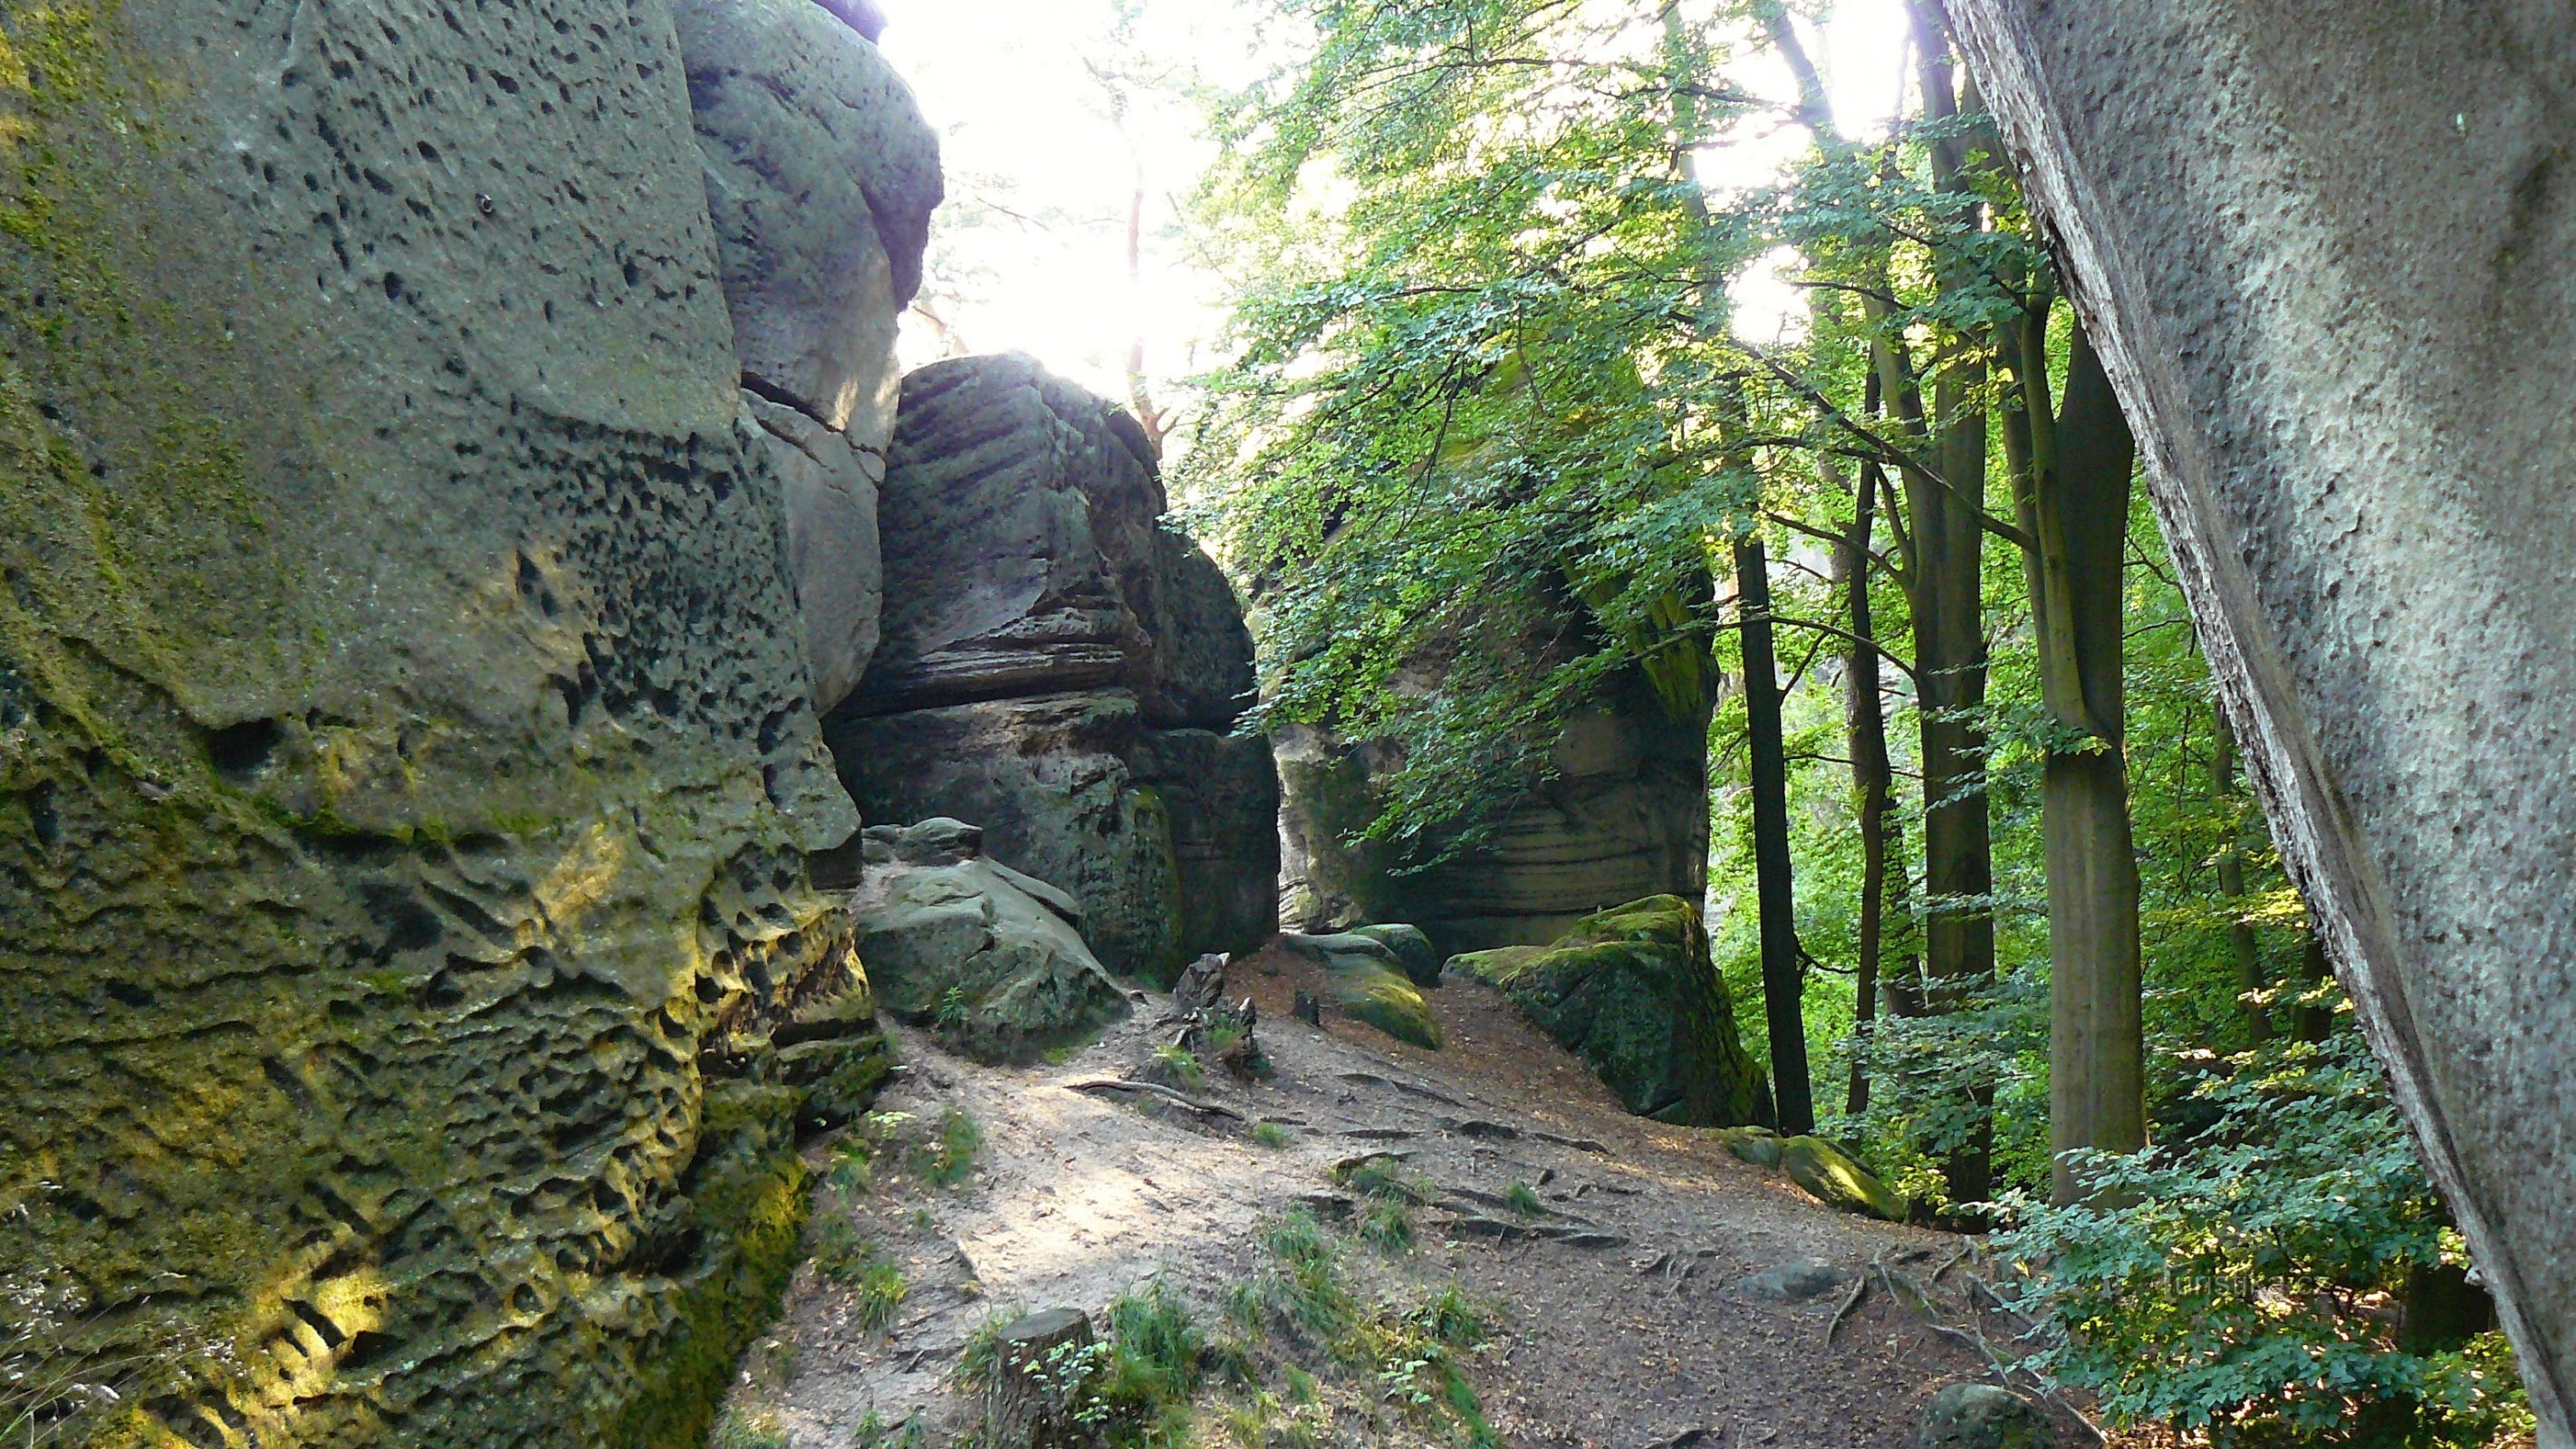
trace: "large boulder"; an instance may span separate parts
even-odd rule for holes
[[[843,916],[810,885],[804,860],[857,825],[819,743],[785,561],[782,481],[746,418],[683,67],[667,8],[530,0],[506,6],[161,0],[0,8],[10,58],[0,106],[0,728],[0,1057],[11,1082],[0,1129],[0,1336],[40,1380],[118,1385],[41,1432],[67,1443],[692,1445],[793,1264],[802,1209],[799,1124],[856,1109],[885,1065]]]
[[[937,818],[914,827],[870,827],[865,834],[866,879],[848,903],[860,952],[882,1005],[909,1020],[932,1028],[945,1046],[985,1062],[1025,1062],[1052,1047],[1086,1038],[1126,1011],[1127,1001],[1082,941],[1080,907],[1062,891],[983,856],[980,828]]]
[[[1279,948],[1323,967],[1324,997],[1344,1014],[1401,1041],[1435,1051],[1444,1046],[1444,1033],[1421,991],[1406,974],[1397,955],[1384,942],[1361,934],[1313,935],[1290,932],[1279,937]]]
[[[747,412],[756,420],[785,488],[787,556],[801,605],[816,709],[829,710],[857,683],[876,647],[882,586],[877,509],[900,383],[894,348],[898,318],[919,288],[929,217],[943,194],[936,138],[860,16],[837,18],[809,0],[675,0],[674,11]]]
[[[1110,969],[1165,985],[1196,955],[1255,946],[1275,925],[1277,785],[1264,743],[1227,734],[1252,700],[1252,647],[1229,584],[1197,545],[1161,527],[1166,500],[1147,439],[1130,417],[1017,356],[937,363],[908,377],[882,508],[887,601],[881,646],[863,681],[826,725],[845,782],[871,818],[955,817],[983,825],[991,856],[1064,887],[1083,903],[1088,941]]]
[[[1797,1136],[1779,1143],[1780,1165],[1794,1182],[1825,1204],[1850,1212],[1894,1222],[1904,1221],[1910,1213],[1910,1204],[1839,1148],[1814,1136]]]
[[[1960,0],[1951,7],[1985,95],[2067,260],[2068,284],[2138,431],[2155,499],[2218,684],[2274,830],[2440,1187],[2517,1346],[2543,1449],[2576,1445],[2576,1201],[2562,1187],[2576,1167],[2576,1101],[2566,1089],[2576,1016],[2576,640],[2576,419],[2563,381],[2576,369],[2576,332],[2565,325],[2576,286],[2576,6],[2553,0],[2475,7],[2321,0]]]
[[[1548,948],[1503,948],[1455,957],[1448,965],[1500,990],[1525,1016],[1588,1064],[1632,1112],[1673,1124],[1722,1127],[1767,1122],[1772,1113],[1766,1082],[1741,1045],[1729,993],[1712,963],[1697,906],[1679,897],[1658,895],[1588,917]]]

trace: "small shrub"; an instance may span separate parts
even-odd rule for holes
[[[1154,1056],[1155,1074],[1162,1077],[1169,1084],[1193,1092],[1203,1090],[1205,1081],[1203,1067],[1195,1054],[1178,1045],[1166,1045],[1156,1049]]]
[[[1260,1242],[1275,1265],[1257,1274],[1248,1286],[1248,1302],[1255,1318],[1267,1317],[1283,1321],[1321,1344],[1331,1345],[1351,1334],[1360,1312],[1345,1280],[1339,1246],[1310,1214],[1299,1209],[1268,1222],[1260,1231]]]
[[[874,1147],[859,1131],[842,1133],[832,1144],[825,1180],[833,1190],[846,1194],[866,1194],[874,1189]]]
[[[1469,1298],[1454,1280],[1442,1288],[1409,1316],[1409,1321],[1433,1341],[1451,1348],[1471,1351],[1483,1347],[1491,1338],[1491,1316],[1486,1309]]]
[[[854,1317],[864,1332],[883,1332],[892,1328],[909,1294],[909,1286],[898,1266],[881,1260],[869,1264],[860,1274],[854,1286]]]
[[[834,1213],[816,1217],[808,1227],[806,1249],[818,1275],[835,1284],[847,1284],[855,1280],[878,1255],[877,1245],[863,1235],[846,1219]]]
[[[721,1415],[709,1438],[710,1449],[786,1449],[788,1438],[774,1413],[767,1411],[750,1411],[728,1408]]]
[[[854,1432],[852,1440],[853,1449],[926,1449],[928,1440],[926,1427],[917,1409],[898,1424],[886,1426],[877,1410],[871,1409]]]
[[[931,1187],[948,1188],[963,1182],[971,1173],[984,1141],[982,1129],[973,1117],[962,1109],[952,1107],[943,1113],[937,1134],[932,1140],[916,1146],[912,1154],[914,1171]]]
[[[1431,1195],[1428,1185],[1405,1171],[1399,1159],[1384,1155],[1372,1155],[1337,1172],[1336,1176],[1342,1184],[1366,1196],[1382,1200],[1419,1203],[1428,1201]]]
[[[1264,1121],[1255,1125],[1251,1134],[1252,1140],[1256,1145],[1273,1149],[1285,1148],[1293,1142],[1293,1135],[1288,1128],[1276,1122]]]
[[[1415,1224],[1407,1205],[1402,1200],[1379,1200],[1358,1218],[1354,1235],[1373,1246],[1391,1253],[1409,1253],[1415,1245]]]
[[[941,996],[934,1012],[935,1025],[941,1028],[952,1030],[964,1027],[969,1020],[970,1006],[963,987],[951,986]]]
[[[1506,1207],[1514,1214],[1521,1217],[1536,1217],[1544,1214],[1547,1210],[1544,1203],[1534,1188],[1524,1183],[1515,1183],[1506,1194]]]

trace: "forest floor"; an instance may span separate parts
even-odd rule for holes
[[[1947,1382],[1993,1379],[1976,1335],[2006,1352],[2009,1323],[1970,1306],[1980,1262],[1958,1235],[1852,1217],[1820,1205],[1781,1175],[1735,1161],[1715,1134],[1632,1118],[1580,1062],[1531,1030],[1495,992],[1455,977],[1428,995],[1447,1035],[1443,1051],[1420,1050],[1328,1013],[1320,1030],[1291,1014],[1315,968],[1275,950],[1234,962],[1228,993],[1255,998],[1270,1078],[1240,1082],[1209,1065],[1198,1097],[1241,1113],[1241,1120],[1074,1084],[1135,1075],[1172,1036],[1168,997],[1139,996],[1128,1019],[1062,1062],[1020,1069],[978,1067],[897,1028],[901,1070],[879,1104],[872,1182],[817,1189],[808,1264],[798,1270],[783,1319],[748,1358],[717,1443],[813,1449],[919,1449],[971,1441],[981,1409],[959,1366],[978,1333],[1027,1311],[1080,1307],[1106,1330],[1106,1305],[1159,1279],[1233,1358],[1196,1396],[1196,1442],[1259,1449],[1406,1443],[1614,1449],[1911,1449],[1930,1398]],[[1351,1334],[1305,1333],[1240,1306],[1249,1285],[1280,1281],[1274,1225],[1300,1211],[1326,1225],[1357,1319],[1380,1323],[1375,1362]],[[1444,1356],[1420,1347],[1421,1306],[1452,1284],[1491,1321],[1483,1347]],[[1474,1393],[1471,1415],[1414,1391],[1419,1358],[1456,1362]],[[1767,1293],[1755,1275],[1808,1263],[1811,1297]],[[2061,1444],[2086,1449],[2100,1440],[2060,1406]],[[942,1140],[963,1180],[938,1187]],[[818,1168],[851,1159],[827,1142],[814,1149]],[[1371,1154],[1395,1155],[1354,1178],[1350,1164]]]

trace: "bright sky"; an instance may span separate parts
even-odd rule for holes
[[[1260,45],[1247,4],[1220,0],[1126,0],[1133,30],[1119,38],[1121,0],[882,0],[892,22],[882,42],[942,134],[950,200],[935,222],[928,303],[967,352],[1027,351],[1072,380],[1124,402],[1128,347],[1141,334],[1158,391],[1212,364],[1225,316],[1221,288],[1191,256],[1178,211],[1210,157],[1195,104],[1179,93],[1188,71],[1219,86],[1245,83],[1261,74]],[[1805,27],[1844,128],[1858,135],[1881,131],[1902,102],[1906,23],[1902,0],[1837,0],[1826,24]],[[1759,186],[1808,143],[1794,126],[1740,135],[1706,158],[1710,185]],[[1738,287],[1738,331],[1763,342],[1795,330],[1804,301],[1777,276],[1779,258]],[[1129,280],[1126,230],[1140,168],[1146,197],[1142,285]],[[918,318],[906,319],[905,358],[912,366],[945,354],[942,340]],[[1793,94],[1784,66],[1747,66],[1738,80],[1767,95]],[[1123,128],[1111,119],[1111,94],[1093,67],[1125,79],[1130,110]]]

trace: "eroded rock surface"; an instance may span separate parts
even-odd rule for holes
[[[898,319],[919,289],[929,218],[944,194],[936,139],[903,82],[872,42],[883,23],[871,4],[832,12],[810,0],[672,0],[746,409],[757,420],[786,488],[788,557],[803,613],[817,709],[828,710],[855,686],[876,645],[881,591],[877,504],[900,386],[895,347]]]
[[[1080,1040],[1126,1011],[1127,1001],[1081,939],[1082,909],[1065,892],[984,856],[981,828],[936,818],[913,827],[870,827],[865,834],[866,879],[848,903],[860,950],[882,1004],[908,1022],[928,1026],[949,1049],[987,1063],[1026,1062],[1052,1047]]]
[[[1955,7],[1972,63],[2067,258],[2072,290],[2134,421],[2198,627],[2278,838],[2517,1346],[2545,1449],[2576,1445],[2576,1206],[2561,1189],[2576,1151],[2576,1109],[2566,1090],[2576,1001],[2576,595],[2566,584],[2576,546],[2576,414],[2565,403],[2576,338],[2565,324],[2576,289],[2576,5],[2528,0],[2465,12],[2388,0],[2109,0],[2083,5],[1967,0]]]
[[[1554,776],[1501,803],[1487,844],[1426,871],[1415,871],[1376,843],[1353,844],[1380,809],[1372,779],[1401,764],[1390,748],[1375,741],[1348,742],[1310,726],[1286,726],[1275,735],[1282,791],[1282,920],[1304,930],[1337,930],[1372,921],[1417,924],[1444,954],[1548,943],[1594,911],[1653,894],[1696,894],[1705,873],[1704,722],[1672,719],[1631,672],[1614,677],[1598,707],[1569,720],[1549,764]]]
[[[1062,886],[1083,903],[1088,941],[1110,969],[1166,983],[1198,953],[1246,949],[1270,932],[1275,906],[1277,789],[1265,743],[1226,734],[1252,700],[1251,644],[1229,585],[1196,545],[1158,526],[1167,503],[1144,436],[1127,415],[1015,356],[937,363],[908,378],[882,511],[887,578],[883,641],[864,680],[826,727],[845,782],[872,819],[952,817],[982,825],[992,857]]]
[[[1632,1112],[1674,1124],[1725,1127],[1765,1121],[1773,1114],[1767,1085],[1741,1044],[1727,990],[1711,961],[1697,906],[1678,897],[1661,895],[1593,915],[1549,947],[1512,947],[1462,955],[1448,965],[1500,990],[1524,1015],[1585,1061]]]
[[[860,1105],[885,1065],[845,921],[810,887],[803,859],[856,827],[816,732],[786,564],[784,490],[766,440],[747,426],[680,52],[665,4],[457,6],[204,0],[72,4],[0,8],[11,62],[0,105],[0,635],[0,1055],[12,1082],[0,1134],[0,1356],[121,1392],[48,1432],[115,1443],[690,1445],[791,1265],[803,1203],[795,1129]]]

